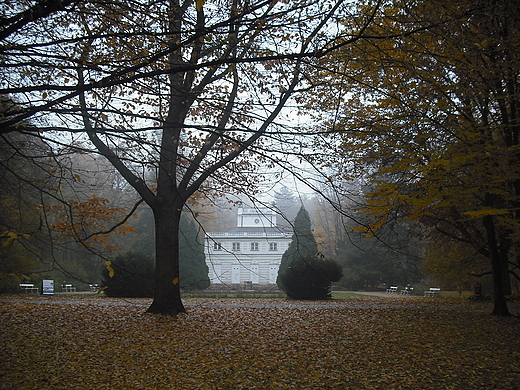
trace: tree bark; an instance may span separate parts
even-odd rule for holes
[[[176,316],[180,313],[187,313],[181,299],[179,279],[179,240],[178,235],[182,206],[178,210],[174,207],[163,207],[159,205],[153,209],[155,218],[156,262],[155,287],[155,292],[154,299],[151,306],[147,310],[148,313],[160,314],[172,316]]]
[[[493,301],[494,305],[492,315],[505,316],[510,316],[505,297],[506,289],[504,270],[505,268],[507,271],[507,254],[501,254],[501,250],[507,250],[507,248],[500,248],[496,236],[496,232],[492,215],[488,215],[483,218],[483,223],[487,236],[487,240],[489,248],[489,257],[491,262],[493,285]],[[506,269],[504,266],[504,258],[505,260]]]

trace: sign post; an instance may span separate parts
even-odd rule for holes
[[[42,283],[42,295],[54,295],[54,281],[52,280],[43,280]]]

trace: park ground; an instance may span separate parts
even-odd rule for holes
[[[491,303],[458,298],[432,298],[344,294],[330,301],[305,302],[281,299],[185,299],[188,314],[174,318],[144,313],[151,302],[147,299],[121,299],[74,295],[38,296],[13,295],[0,297],[0,389],[326,389],[448,389],[520,389],[520,317],[506,318],[491,316]],[[520,303],[512,302],[509,307],[513,313],[520,314]]]

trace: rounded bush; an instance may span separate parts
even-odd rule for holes
[[[118,256],[111,262],[110,267],[114,272],[112,278],[107,266],[102,271],[103,277],[104,294],[111,297],[144,298],[154,297],[154,278],[155,268],[153,258],[137,252],[128,252]]]
[[[333,260],[313,257],[295,259],[280,277],[285,289],[286,294],[291,298],[305,300],[325,300],[331,298],[330,288],[332,283],[340,280],[342,276],[342,270],[339,264]]]

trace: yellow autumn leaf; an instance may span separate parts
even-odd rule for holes
[[[12,242],[18,238],[18,234],[17,234],[13,232],[5,232],[2,236],[7,238],[3,245],[5,247],[9,246]]]
[[[109,272],[109,276],[110,278],[114,277],[115,273],[114,269],[111,266],[112,262],[110,261],[106,261],[105,263],[106,267]]]
[[[96,293],[98,295],[99,295],[105,290],[109,287],[107,286],[103,286],[105,287],[101,287]]]

